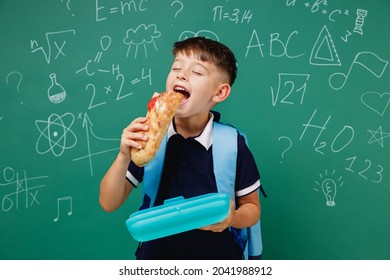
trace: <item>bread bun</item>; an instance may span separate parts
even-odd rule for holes
[[[137,166],[141,167],[145,165],[153,159],[158,150],[162,140],[167,131],[176,111],[178,108],[183,97],[181,93],[170,91],[166,91],[157,96],[153,97],[148,104],[148,111],[146,117],[147,119],[145,124],[150,128],[145,133],[147,136],[147,141],[136,141],[142,145],[141,149],[131,147],[130,153],[131,155],[131,159]]]

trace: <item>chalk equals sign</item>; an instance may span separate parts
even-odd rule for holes
[[[140,82],[142,80],[138,78],[135,79],[134,78],[131,82],[132,85],[134,85]]]
[[[141,78],[136,78],[131,81],[131,84],[134,85],[140,82],[145,79],[149,78],[149,84],[150,86],[152,82],[151,78],[152,80],[151,73],[151,69],[148,70],[147,75],[145,74],[145,70],[143,67],[142,71]]]
[[[110,8],[110,12],[111,14],[118,13],[119,12],[119,8],[117,7],[112,7],[114,8]]]

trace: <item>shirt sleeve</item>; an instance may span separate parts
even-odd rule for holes
[[[136,188],[141,181],[142,183],[144,172],[144,167],[139,167],[136,165],[135,165],[133,161],[131,161],[128,167],[128,169],[126,175],[126,179],[132,184],[133,184]]]
[[[237,164],[235,193],[236,197],[241,197],[249,194],[257,190],[261,187],[260,176],[255,160],[245,141],[244,137],[242,135],[238,135],[238,147]]]

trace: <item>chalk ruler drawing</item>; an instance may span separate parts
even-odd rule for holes
[[[41,182],[50,177],[48,176],[37,176],[31,177],[27,176],[27,172],[25,169],[22,174],[20,174],[10,167],[7,167],[3,169],[3,175],[2,182],[0,182],[0,191],[6,190],[8,192],[2,197],[1,207],[2,211],[7,212],[13,209],[18,210],[21,203],[24,201],[24,205],[26,209],[34,206],[35,205],[39,206],[40,204],[38,195],[41,188],[47,186]],[[9,187],[13,189],[9,193],[8,191]]]
[[[318,36],[311,52],[310,59],[310,64],[314,65],[323,66],[341,66],[341,62],[334,43],[326,25],[324,25],[321,31]]]

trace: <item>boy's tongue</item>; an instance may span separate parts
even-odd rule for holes
[[[174,89],[177,93],[178,92],[182,94],[184,98],[182,99],[181,104],[185,103],[189,98],[190,97],[190,93],[188,91],[183,88],[176,88]]]

